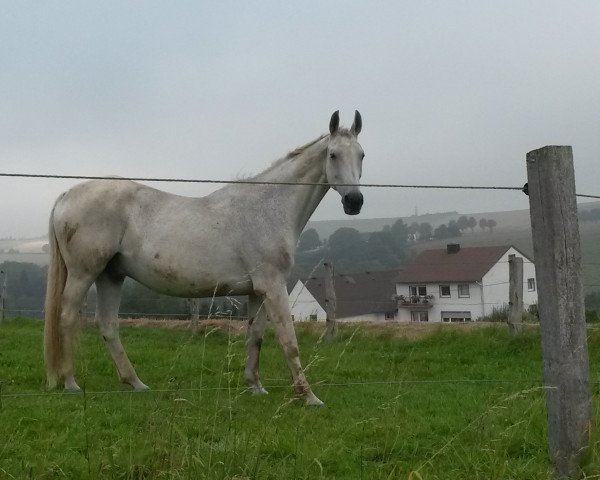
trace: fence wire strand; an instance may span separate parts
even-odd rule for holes
[[[86,180],[106,180],[152,182],[179,183],[218,184],[272,185],[305,186],[357,186],[369,188],[392,188],[415,189],[444,189],[467,190],[488,190],[511,191],[523,191],[523,187],[503,186],[457,185],[432,185],[369,183],[355,184],[343,183],[333,184],[317,182],[285,182],[265,181],[250,179],[225,180],[221,179],[197,179],[175,178],[153,177],[125,177],[119,176],[85,175],[43,174],[17,173],[0,173],[0,177],[15,178],[32,178],[55,179]],[[600,195],[582,194],[576,194],[577,197],[595,199],[600,199]]]
[[[180,183],[225,184],[266,185],[316,186],[334,186],[334,184],[319,182],[294,182],[268,181],[249,179],[224,180],[220,179],[196,179],[174,178],[148,177],[127,177],[115,176],[40,174],[10,173],[0,173],[0,177],[19,178],[69,179],[84,180],[106,180],[129,181]],[[399,184],[361,183],[362,184],[348,183],[337,183],[335,186],[353,186],[383,188],[405,188],[428,189],[460,189],[483,190],[522,190],[522,187],[499,186],[446,185],[421,185]]]

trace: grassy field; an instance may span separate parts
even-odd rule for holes
[[[262,375],[270,395],[257,397],[246,394],[240,384],[245,354],[244,336],[211,327],[192,337],[190,330],[128,326],[122,328],[123,340],[143,380],[155,389],[145,393],[132,393],[117,383],[112,364],[93,326],[85,328],[80,338],[79,377],[86,394],[45,393],[41,347],[42,323],[20,319],[0,323],[0,479],[413,479],[546,479],[550,477],[545,434],[545,404],[541,381],[541,357],[537,332],[533,329],[517,339],[510,339],[502,325],[475,328],[459,325],[371,328],[367,326],[344,326],[333,343],[321,343],[316,325],[297,326],[303,361],[316,394],[328,404],[326,408],[305,408],[290,398],[289,375],[274,338],[269,333],[263,346]],[[600,375],[600,332],[590,331],[591,379],[597,383]],[[599,443],[595,440],[584,474],[593,479],[600,473]],[[595,384],[594,391],[596,413],[600,396]]]

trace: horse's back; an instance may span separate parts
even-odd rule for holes
[[[121,180],[101,180],[79,184],[61,196],[54,207],[52,221],[57,241],[69,271],[79,270],[84,275],[96,276],[109,265],[116,274],[129,276],[157,291],[182,296],[202,296],[214,293],[215,289],[230,291],[244,291],[249,288],[246,263],[240,261],[239,246],[244,237],[234,235],[230,230],[231,222],[227,220],[227,199],[220,194],[199,198],[184,197],[160,191],[134,182]]]

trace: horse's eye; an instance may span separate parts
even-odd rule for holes
[[[329,155],[332,160],[335,160],[336,158],[336,154],[332,152],[331,151],[330,155]]]
[[[361,159],[364,159],[365,158],[365,154],[363,152],[361,155]]]

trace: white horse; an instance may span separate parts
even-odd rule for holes
[[[330,186],[340,193],[345,214],[354,215],[360,212],[364,200],[358,186],[364,153],[357,139],[363,122],[357,110],[350,130],[339,127],[339,114],[336,110],[330,119],[329,133],[293,151],[250,180],[267,183],[258,185],[230,184],[205,197],[191,198],[170,194],[128,180],[95,180],[77,185],[57,198],[50,217],[49,238],[51,249],[46,305],[44,344],[48,387],[53,388],[62,380],[66,389],[80,390],[74,376],[73,341],[79,311],[88,290],[94,282],[97,290],[96,321],[122,381],[137,390],[149,389],[138,377],[123,348],[118,331],[118,312],[124,278],[128,276],[158,292],[179,297],[203,297],[215,295],[249,295],[248,355],[244,376],[247,385],[253,393],[267,393],[260,383],[258,369],[261,344],[267,318],[271,321],[291,372],[295,391],[308,405],[322,405],[309,386],[300,363],[298,346],[289,308],[286,281],[293,265],[296,243],[303,229]],[[284,185],[280,183],[308,183],[314,185]]]

